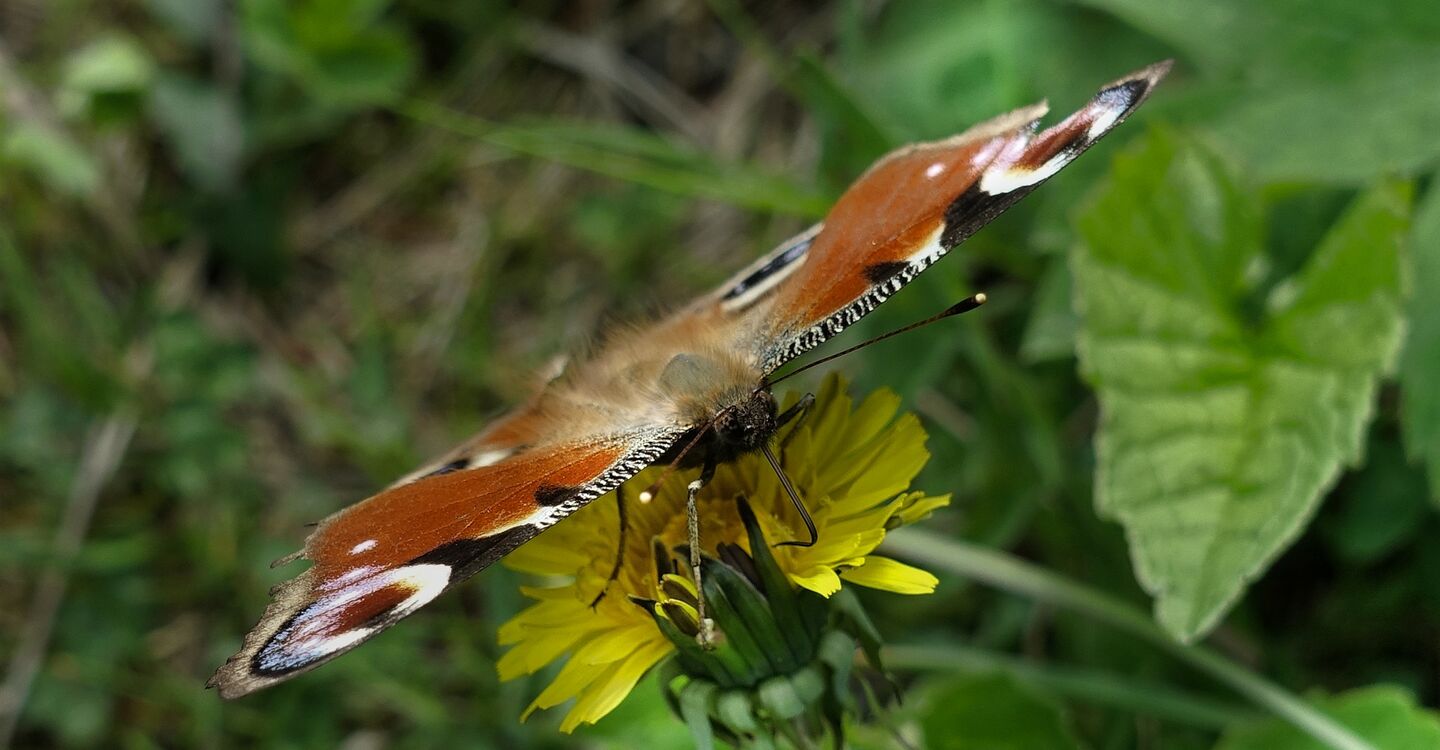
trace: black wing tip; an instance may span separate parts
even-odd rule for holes
[[[1158,84],[1169,73],[1175,62],[1173,58],[1159,61],[1120,78],[1102,87],[1095,97],[1104,100],[1109,97],[1123,96],[1125,101],[1124,108],[1127,114],[1142,105]]]

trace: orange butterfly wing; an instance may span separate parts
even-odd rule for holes
[[[1078,157],[1138,107],[1171,65],[1164,61],[1106,85],[1086,106],[1044,132],[1036,133],[1045,105],[1019,109],[943,141],[907,146],[881,159],[846,190],[822,223],[782,245],[704,300],[738,314],[753,317],[760,349],[755,355],[767,373],[833,336],[874,309],[928,267]]]
[[[670,448],[682,431],[659,427],[626,434],[519,450],[511,456],[490,465],[458,470],[441,469],[409,482],[400,484],[326,518],[309,537],[300,556],[315,564],[299,576],[271,589],[271,605],[246,638],[242,649],[219,668],[209,684],[230,699],[302,673],[348,651],[418,609],[451,586],[481,570],[570,513],[628,479]]]

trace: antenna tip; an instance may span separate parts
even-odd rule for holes
[[[987,294],[981,292],[974,295],[973,296],[974,303],[977,305],[982,305],[986,303],[988,299]]]
[[[654,498],[654,493],[649,490],[644,490],[639,495],[639,501],[642,503],[647,503],[651,502]]]

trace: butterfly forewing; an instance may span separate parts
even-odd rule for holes
[[[210,682],[226,697],[236,697],[298,674],[351,649],[426,604],[449,587],[479,571],[570,513],[629,478],[671,447],[681,432],[668,428],[655,429],[526,449],[489,466],[437,473],[395,486],[324,520],[307,540],[301,556],[314,564],[301,575],[274,588],[270,608],[247,637],[243,649],[221,667]]]
[[[873,310],[926,268],[1074,160],[1138,107],[1170,66],[1168,62],[1151,66],[1106,86],[1083,108],[1044,132],[1037,132],[1044,105],[1018,109],[946,140],[905,147],[881,159],[845,191],[823,222],[775,250],[710,297],[724,309],[756,318],[759,367],[768,372],[825,341]]]

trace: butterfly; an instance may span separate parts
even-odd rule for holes
[[[779,414],[769,379],[781,366],[820,345],[865,316],[950,251],[1079,156],[1141,105],[1170,67],[1169,61],[1147,67],[1103,87],[1086,105],[1050,129],[1038,130],[1045,104],[1017,109],[942,141],[909,145],[879,159],[844,192],[822,222],[788,240],[710,293],[650,325],[616,332],[585,356],[568,363],[526,401],[438,460],[319,523],[300,550],[275,565],[307,558],[313,566],[271,590],[271,603],[237,652],[208,682],[227,698],[241,696],[313,669],[371,638],[651,464],[702,464],[701,476],[741,453],[763,450],[790,413]]]

